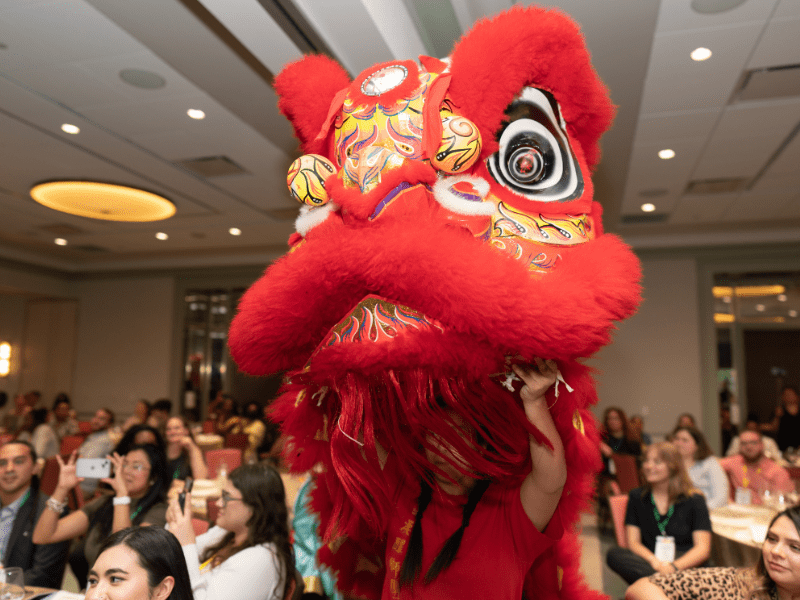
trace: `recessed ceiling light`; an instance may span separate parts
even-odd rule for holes
[[[787,300],[787,295],[785,294],[779,294],[777,297],[778,301],[782,302],[786,302]]]
[[[168,235],[167,233],[161,232],[157,232],[155,235],[155,237],[159,240],[167,240],[169,236]]]
[[[789,310],[788,313],[789,316],[794,318],[798,316],[798,311],[796,310]]]
[[[642,204],[640,208],[644,212],[652,212],[656,210],[656,206],[654,204],[650,203],[644,203],[646,204]]]
[[[233,227],[229,229],[229,234],[233,236],[238,236],[242,233],[240,229],[235,227]]]
[[[723,302],[727,304],[729,304],[732,302],[732,298],[729,296],[724,296],[722,299]]]
[[[62,238],[57,238],[53,241],[57,245],[64,246],[68,244],[68,242],[66,239]]]
[[[204,119],[206,115],[205,115],[204,111],[197,109],[188,109],[187,114],[190,118],[198,120]]]
[[[66,124],[62,124],[61,129],[65,132],[71,134],[77,134],[80,132],[80,128],[72,124],[64,123]]]
[[[674,150],[670,149],[663,149],[658,152],[659,159],[660,158],[666,160],[673,158],[675,154]]]
[[[59,181],[35,185],[29,193],[36,202],[55,210],[79,216],[103,220],[133,222],[144,222],[161,220],[171,217],[176,211],[175,205],[167,199],[150,192],[125,186],[87,181]]]
[[[712,56],[712,52],[710,49],[703,47],[699,47],[694,50],[690,53],[690,57],[695,61],[704,61]]]
[[[766,307],[765,306],[764,304],[757,304],[755,307],[756,311],[760,312],[764,312]]]

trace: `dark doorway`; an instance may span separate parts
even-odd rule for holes
[[[797,384],[800,379],[800,329],[784,330],[769,330],[746,329],[743,331],[744,343],[748,412],[757,414],[760,422],[765,422],[771,419],[773,412],[778,405],[781,388],[786,384]]]

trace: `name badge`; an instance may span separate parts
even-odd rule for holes
[[[676,549],[674,536],[665,536],[661,535],[656,537],[655,555],[658,560],[665,563],[672,563],[675,559]]]
[[[737,487],[735,493],[735,504],[748,505],[752,504],[752,490],[745,488]]]

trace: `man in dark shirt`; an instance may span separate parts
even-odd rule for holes
[[[785,386],[780,397],[783,405],[783,413],[779,418],[776,440],[779,448],[782,452],[791,447],[796,449],[800,449],[800,395],[794,386]]]
[[[3,567],[21,567],[24,571],[25,585],[60,589],[67,558],[69,542],[41,545],[32,544],[32,532],[42,511],[46,509],[47,496],[39,491],[39,483],[36,474],[36,453],[28,443],[15,441],[4,444],[0,449],[0,562]]]

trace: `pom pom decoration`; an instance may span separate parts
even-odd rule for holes
[[[336,173],[336,169],[332,162],[323,156],[315,154],[300,156],[290,166],[287,177],[287,185],[293,198],[299,202],[314,207],[323,206],[328,202],[329,198],[325,185],[325,180],[330,176]]]

